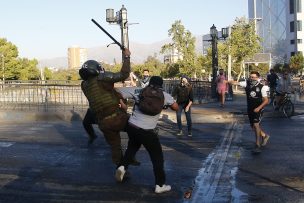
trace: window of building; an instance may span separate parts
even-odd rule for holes
[[[295,44],[295,40],[290,40],[290,44]]]
[[[303,0],[296,0],[296,7],[297,13],[301,13],[302,12],[302,8],[301,1]]]
[[[294,32],[294,21],[291,21],[290,24],[290,32]]]
[[[300,44],[302,44],[302,39],[297,39],[297,43]]]
[[[295,54],[295,52],[291,52],[291,56],[294,56]]]
[[[293,14],[294,12],[294,0],[289,0],[289,6],[290,14]]]
[[[298,21],[297,22],[297,31],[302,31],[302,21],[300,20]]]

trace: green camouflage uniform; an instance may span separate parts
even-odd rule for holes
[[[122,81],[128,78],[130,73],[130,59],[124,59],[123,65],[120,72],[115,73],[111,72],[105,72],[95,77],[90,78],[87,80],[82,82],[81,85],[82,90],[87,98],[89,102],[90,107],[96,115],[98,123],[99,129],[103,132],[106,142],[110,145],[112,154],[112,162],[118,165],[122,157],[122,152],[120,135],[120,131],[124,129],[127,123],[128,119],[128,114],[123,110],[119,106],[119,101],[122,97],[114,88],[114,83],[117,82]]]

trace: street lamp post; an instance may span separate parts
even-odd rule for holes
[[[216,81],[215,83],[217,73],[218,65],[218,53],[217,48],[218,32],[214,24],[213,25],[210,29],[210,33],[212,45],[212,73],[211,90],[211,95],[214,100],[216,97]]]
[[[5,82],[5,78],[4,69],[5,71],[4,64],[4,55],[2,52],[1,56],[2,60],[2,82],[3,86]]]
[[[122,46],[129,49],[129,44],[128,29],[127,10],[124,6],[123,4],[122,7],[119,12],[118,10],[116,13],[116,16],[114,16],[114,9],[106,9],[106,21],[110,23],[111,24],[119,24],[121,29],[121,42]],[[124,59],[124,57],[122,53],[122,62]]]
[[[214,23],[210,29],[210,32],[211,40],[207,40],[207,41],[211,41],[212,45],[212,72],[211,91],[211,96],[213,99],[217,98],[216,89],[216,82],[215,82],[217,74],[218,68],[218,55],[217,44],[219,39],[223,39],[225,40],[229,35],[229,28],[222,28],[221,32],[223,36],[219,37],[218,36],[218,31],[215,26]]]

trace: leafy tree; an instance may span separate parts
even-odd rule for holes
[[[286,71],[289,72],[290,71],[290,67],[289,64],[282,64],[278,63],[273,66],[274,71],[278,73],[282,73]]]
[[[179,68],[179,72],[182,74],[186,74],[190,76],[195,76],[197,71],[198,67],[196,67],[197,62],[196,64],[197,57],[195,51],[195,37],[192,36],[191,32],[185,29],[180,20],[178,20],[173,23],[171,28],[168,31],[168,36],[172,38],[172,43],[166,44],[162,46],[160,53],[164,54],[167,53],[172,53],[176,50],[179,57],[180,55],[180,58],[178,62],[177,61]]]
[[[218,45],[218,63],[219,67],[224,69],[224,71],[226,66],[227,68],[228,64],[228,56],[229,52],[228,51],[228,47],[227,42],[219,42]]]
[[[44,79],[47,80],[51,80],[53,77],[53,73],[49,68],[45,67],[43,73],[44,71]]]
[[[149,71],[151,75],[160,75],[163,70],[164,70],[165,66],[164,64],[159,61],[156,57],[157,56],[148,56],[141,69],[140,71],[141,75],[144,69],[150,70]]]
[[[208,57],[208,54],[207,56],[199,55],[197,59],[197,62],[196,67],[198,67],[197,72],[197,77],[203,79],[207,79],[209,75],[209,74],[211,71],[211,64],[210,66],[211,62],[211,57]]]
[[[15,74],[14,73],[16,66],[17,64],[18,66],[18,62],[16,59],[18,56],[18,50],[16,46],[10,42],[9,42],[4,38],[0,38],[0,51],[1,57],[3,54],[4,60],[4,73],[5,79],[8,79],[15,78]],[[1,76],[3,73],[3,71],[1,67]],[[1,60],[1,65],[2,63],[2,58]]]
[[[297,54],[291,57],[290,60],[290,64],[289,62],[290,67],[290,71],[295,74],[299,73],[300,71],[302,74],[304,67],[304,58],[302,53],[297,53]]]
[[[68,69],[64,70],[60,70],[54,73],[53,74],[53,79],[56,80],[79,80],[80,78],[79,74],[77,69]]]
[[[40,70],[37,68],[38,62],[36,59],[31,60],[24,58],[20,59],[17,60],[19,60],[21,65],[21,69],[17,70],[18,72],[19,78],[17,79],[22,80],[39,80],[40,76]]]
[[[180,65],[178,63],[175,63],[171,64],[167,64],[167,67],[163,70],[165,71],[161,72],[161,76],[165,78],[173,78],[177,76],[178,76],[180,68]]]
[[[30,60],[26,58],[18,58],[18,50],[16,46],[10,42],[9,42],[4,38],[0,38],[0,50],[1,56],[3,53],[4,59],[4,75],[6,80],[35,80],[39,79],[40,73],[40,72],[37,67],[38,62],[36,59]],[[1,72],[3,75],[3,72],[1,68]]]
[[[229,46],[231,55],[232,55],[232,60],[236,63],[240,65],[238,71],[236,71],[238,74],[238,81],[244,69],[242,66],[244,60],[250,58],[261,49],[260,43],[260,39],[257,34],[256,36],[255,29],[253,22],[248,22],[247,23],[245,18],[236,18],[235,23],[232,27],[232,31],[230,37],[228,38],[227,45]]]
[[[269,65],[264,63],[261,63],[256,66],[255,65],[251,65],[249,66],[249,70],[248,70],[249,72],[253,71],[257,71],[259,72],[261,76],[266,76],[269,71]]]

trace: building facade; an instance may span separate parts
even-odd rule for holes
[[[82,64],[87,60],[87,49],[78,47],[79,46],[68,47],[68,68],[71,69],[79,69]]]
[[[256,33],[260,36],[262,40],[261,44],[263,53],[271,53],[273,64],[278,63],[288,63],[291,56],[295,55],[297,53],[303,53],[304,48],[303,43],[304,36],[302,23],[304,19],[302,0],[248,0],[248,7],[249,19],[253,20],[256,26]]]

